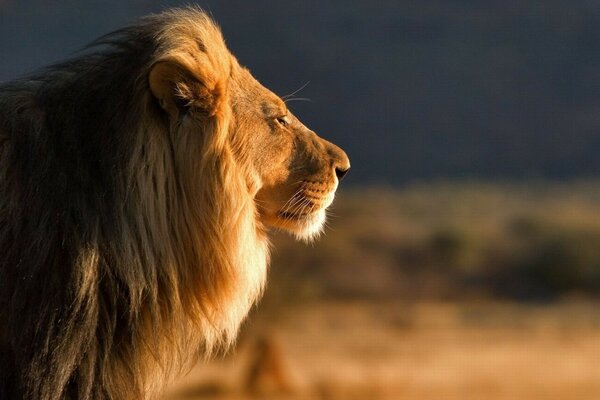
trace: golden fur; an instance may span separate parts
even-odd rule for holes
[[[272,225],[308,239],[319,233],[339,180],[350,166],[347,157],[339,148],[319,138],[290,114],[282,100],[259,84],[228,51],[218,28],[200,9],[186,8],[147,17],[138,24],[102,37],[72,60],[50,67],[39,74],[0,86],[0,365],[0,399],[138,399],[155,397],[167,381],[188,365],[199,354],[209,354],[215,346],[231,344],[243,319],[264,288],[268,258],[267,228]]]

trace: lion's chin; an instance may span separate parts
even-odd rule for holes
[[[298,240],[303,240],[309,242],[317,238],[321,233],[325,224],[326,218],[326,213],[324,208],[300,220],[298,224],[296,229],[291,231]]]
[[[307,215],[297,216],[291,215],[279,216],[273,225],[278,228],[292,234],[297,240],[301,240],[306,242],[310,242],[317,238],[322,233],[326,218],[326,213],[324,208]]]

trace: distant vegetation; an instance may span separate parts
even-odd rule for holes
[[[269,290],[265,301],[301,301],[333,298],[383,300],[391,299],[420,300],[467,300],[477,298],[499,298],[523,300],[550,300],[573,296],[596,297],[600,296],[600,183],[581,182],[565,184],[530,183],[523,184],[439,183],[410,186],[402,190],[383,188],[364,188],[341,192],[336,200],[325,236],[313,245],[297,244],[285,236],[277,236]]]

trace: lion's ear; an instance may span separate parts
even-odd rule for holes
[[[214,80],[203,71],[198,71],[181,60],[171,58],[166,60],[156,62],[152,67],[149,74],[149,84],[151,92],[158,101],[161,107],[173,117],[178,117],[191,110],[210,116],[216,113],[220,102],[221,90]]]

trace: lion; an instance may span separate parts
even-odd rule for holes
[[[134,25],[103,36],[69,60],[0,87],[0,399],[156,399],[166,383],[186,369],[197,358],[232,344],[242,321],[264,289],[269,256],[269,231],[274,228],[289,232],[301,239],[310,240],[320,233],[339,182],[351,165],[345,153],[304,126],[289,110],[282,99],[261,85],[230,53],[216,24],[199,8],[183,8],[145,17]]]

